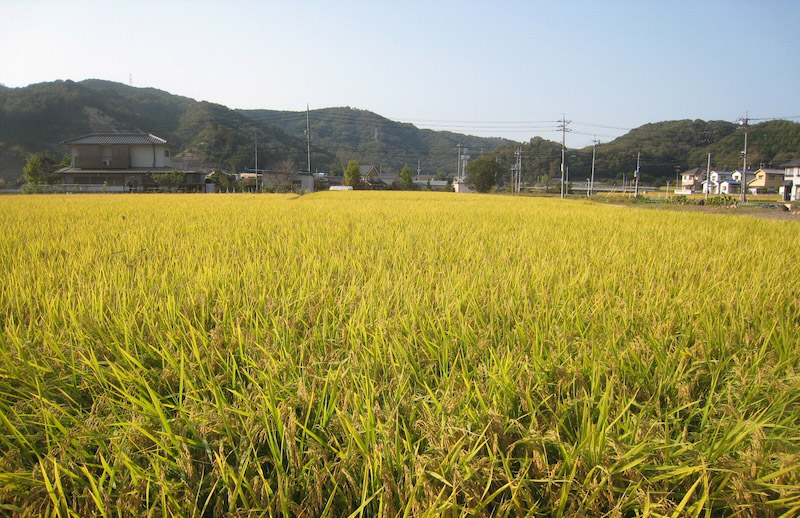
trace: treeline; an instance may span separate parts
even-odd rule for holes
[[[220,169],[235,172],[254,165],[254,143],[258,140],[259,167],[270,168],[288,159],[305,164],[307,151],[305,141],[289,135],[275,126],[262,124],[236,111],[221,105],[198,101],[150,88],[136,88],[108,81],[87,80],[82,82],[59,81],[15,89],[0,86],[0,174],[17,181],[29,155],[42,152],[61,157],[66,149],[58,143],[68,138],[95,132],[148,132],[167,139],[173,147],[173,163],[179,164],[189,155],[187,166]],[[334,155],[326,150],[315,147],[312,152],[317,161],[328,166],[334,162]]]
[[[595,177],[603,180],[621,182],[624,176],[630,177],[636,168],[637,154],[641,153],[641,181],[657,185],[675,181],[676,172],[696,167],[706,167],[708,154],[712,153],[712,167],[721,170],[741,169],[744,144],[744,130],[737,124],[724,121],[681,120],[647,124],[635,129],[611,142],[599,144],[596,148]],[[783,120],[775,120],[748,126],[748,167],[754,169],[761,166],[778,168],[782,164],[800,156],[800,124]],[[527,182],[535,182],[545,177],[560,178],[561,144],[536,137],[522,145],[523,175]],[[591,176],[592,146],[579,149],[566,149],[566,162],[571,180],[582,181]],[[502,146],[490,153],[503,167],[502,179],[508,181],[517,146]]]
[[[414,170],[418,163],[423,173],[430,174],[442,173],[453,174],[457,166],[459,144],[469,149],[475,157],[483,152],[492,150],[502,145],[512,145],[513,141],[506,139],[480,137],[418,128],[412,124],[393,121],[372,112],[348,107],[311,110],[308,114],[312,143],[329,150],[335,155],[336,159],[332,167],[333,172],[341,173],[352,158],[363,164],[373,164],[384,172],[398,172],[407,164]],[[307,113],[269,110],[239,110],[244,114],[262,123],[274,125],[291,135],[304,138],[307,125]]]
[[[288,159],[304,169],[307,163],[306,112],[263,110],[233,110],[221,105],[199,101],[151,88],[136,88],[110,81],[88,80],[79,82],[59,81],[13,89],[0,86],[0,177],[17,180],[29,155],[44,151],[57,158],[66,151],[59,141],[93,132],[143,131],[166,138],[173,146],[173,163],[179,167],[217,169],[232,172],[254,166],[254,146],[257,139],[259,168],[272,168]],[[375,165],[384,172],[399,172],[406,164],[427,174],[451,175],[456,171],[459,144],[468,149],[473,160],[485,152],[501,166],[501,182],[508,180],[518,144],[506,139],[480,137],[416,128],[413,124],[395,122],[368,111],[349,108],[329,108],[310,111],[312,169],[341,174],[350,160]],[[596,178],[618,182],[635,170],[637,153],[642,153],[641,181],[656,184],[674,181],[676,171],[705,166],[708,152],[712,152],[714,168],[729,170],[741,167],[743,132],[736,123],[722,121],[682,120],[646,124],[610,142],[597,145]],[[762,164],[776,167],[800,155],[800,124],[778,120],[749,126],[749,163],[755,168]],[[522,145],[523,175],[527,182],[560,177],[561,144],[537,137]],[[568,149],[565,156],[570,178],[580,182],[591,175],[592,146],[579,149]]]

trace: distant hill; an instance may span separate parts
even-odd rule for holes
[[[385,170],[399,171],[406,164],[416,170],[418,159],[423,173],[433,174],[440,172],[454,174],[456,169],[458,157],[458,144],[465,146],[474,157],[482,152],[492,150],[502,145],[510,145],[515,142],[507,139],[478,137],[455,133],[420,129],[409,123],[396,122],[369,111],[346,107],[311,110],[309,114],[312,142],[333,152],[337,159],[336,169],[342,169],[351,158],[363,163],[379,165]],[[306,112],[278,111],[261,109],[257,110],[238,110],[242,113],[262,123],[275,125],[291,135],[305,138],[306,124]]]
[[[98,80],[58,81],[19,88],[0,87],[0,178],[13,181],[19,178],[27,154],[46,150],[59,159],[67,150],[59,141],[93,132],[122,131],[146,131],[167,139],[173,146],[173,162],[176,166],[234,171],[253,166],[254,138],[258,138],[259,166],[268,168],[289,159],[299,168],[306,167],[306,113],[269,110],[233,110],[218,104],[198,101],[152,88],[135,88],[120,83]],[[310,111],[313,169],[338,171],[351,159],[378,165],[385,171],[397,171],[407,164],[415,170],[418,159],[424,173],[455,173],[459,143],[466,147],[473,159],[485,151],[500,161],[507,177],[518,145],[522,145],[524,175],[529,182],[543,176],[560,177],[561,144],[537,137],[523,144],[500,138],[487,138],[416,128],[413,124],[395,122],[368,111],[349,108],[328,108]],[[723,121],[681,120],[646,124],[614,140],[597,146],[597,178],[618,179],[635,171],[637,152],[642,155],[641,179],[649,184],[675,180],[675,171],[705,166],[708,151],[712,153],[715,169],[740,168],[743,133],[737,124]],[[762,163],[776,167],[800,155],[800,124],[778,120],[752,125],[749,129],[749,162],[755,169]],[[570,178],[580,182],[591,174],[592,147],[566,151]]]
[[[32,85],[24,88],[0,88],[0,177],[15,179],[20,176],[25,157],[32,152],[47,151],[60,158],[67,150],[59,141],[93,132],[124,131],[145,131],[167,139],[174,147],[174,163],[179,166],[185,156],[189,167],[216,168],[235,170],[253,166],[254,139],[257,135],[259,146],[259,166],[268,167],[288,159],[302,166],[306,160],[306,143],[272,125],[263,124],[222,105],[198,101],[150,88],[136,88],[108,81],[88,80],[82,82],[62,81]],[[320,162],[330,164],[335,160],[334,154],[314,146],[312,156]]]
[[[744,133],[737,124],[724,121],[678,120],[643,125],[608,143],[600,143],[596,149],[596,178],[604,180],[621,180],[624,173],[629,179],[636,167],[637,153],[641,153],[641,176],[642,182],[660,184],[675,181],[676,172],[696,167],[706,168],[708,152],[712,152],[712,168],[726,170],[741,169]],[[793,158],[800,157],[800,124],[788,121],[776,120],[750,126],[748,132],[748,163],[754,170],[761,165],[777,167]],[[561,146],[555,142],[535,138],[523,145],[523,171],[528,181],[534,181],[547,174],[552,178],[560,178]],[[567,163],[571,180],[583,181],[591,175],[592,146],[577,150],[567,149]],[[503,165],[507,175],[514,160],[515,146],[502,146],[491,152]]]

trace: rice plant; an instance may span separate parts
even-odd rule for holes
[[[800,262],[799,223],[726,215],[671,212],[558,200],[435,193],[346,192],[295,196],[87,195],[0,197],[0,512],[13,516],[693,516],[800,516],[800,286],[792,269]]]

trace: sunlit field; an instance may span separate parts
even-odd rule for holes
[[[328,192],[302,196],[258,195],[65,195],[0,197],[0,516],[609,516],[799,516],[800,504],[800,223],[729,215],[656,211],[581,201],[435,193]]]

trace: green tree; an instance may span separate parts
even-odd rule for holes
[[[177,170],[178,169],[173,169],[172,171],[163,173],[156,173],[151,176],[153,180],[161,189],[168,191],[175,191],[180,185],[184,183],[185,177],[185,173]]]
[[[23,175],[28,184],[33,185],[39,185],[42,181],[42,164],[40,154],[32,154],[27,157],[26,163],[23,169]]]
[[[467,175],[466,182],[469,187],[474,189],[479,192],[488,192],[497,182],[498,175],[502,173],[502,167],[490,156],[486,155],[482,155],[467,165],[466,170]]]
[[[350,160],[344,172],[344,177],[343,184],[355,187],[361,182],[360,168],[359,163],[355,160]]]
[[[544,185],[545,189],[545,193],[549,193],[549,190],[551,179],[549,175],[543,175],[541,179],[541,183]]]
[[[398,175],[400,179],[402,184],[402,188],[405,190],[409,190],[413,189],[414,185],[413,180],[413,174],[407,164],[406,164]]]
[[[69,155],[66,155],[62,161],[58,163],[48,152],[38,152],[28,156],[23,171],[23,176],[29,185],[52,184],[61,183],[62,179],[61,175],[57,173],[58,169],[69,165],[70,161]]]

